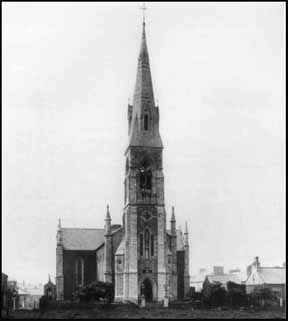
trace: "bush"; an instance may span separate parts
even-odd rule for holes
[[[49,300],[47,296],[42,296],[39,300],[39,307],[40,311],[42,311],[46,309],[48,304]]]
[[[228,282],[227,283],[227,298],[230,305],[231,306],[236,306],[238,307],[247,305],[247,301],[246,288],[244,284],[238,284],[230,281]]]
[[[227,292],[220,282],[208,283],[210,282],[205,282],[203,286],[202,293],[202,301],[204,306],[207,307],[217,307],[225,305],[227,301]]]
[[[75,292],[74,297],[80,301],[81,302],[88,302],[92,300],[94,300],[99,301],[101,298],[106,301],[110,303],[113,300],[114,296],[114,290],[113,285],[112,283],[97,281],[95,281],[85,286],[81,287],[76,291]]]

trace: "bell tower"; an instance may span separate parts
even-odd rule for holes
[[[145,294],[146,298],[155,301],[163,300],[165,295],[166,277],[166,215],[164,205],[164,182],[162,158],[163,146],[159,131],[159,108],[155,104],[146,38],[145,19],[143,19],[142,35],[133,100],[133,105],[128,104],[128,127],[129,141],[125,154],[126,160],[124,184],[125,188],[123,221],[124,229],[124,244],[123,291],[124,300],[137,302],[140,295]]]

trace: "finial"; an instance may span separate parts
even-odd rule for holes
[[[173,222],[177,221],[175,219],[174,206],[172,206],[172,212],[171,219],[171,223],[173,220]]]
[[[48,279],[50,283],[51,281],[50,274],[48,274]]]
[[[145,25],[145,10],[147,10],[147,8],[145,4],[145,2],[143,2],[142,7],[139,8],[142,10],[143,18],[143,25]]]
[[[61,219],[59,217],[58,222],[58,229],[61,229]]]
[[[188,228],[187,221],[185,221],[185,234],[188,234]]]
[[[107,203],[107,210],[106,215],[106,219],[110,219],[110,215],[109,206]]]

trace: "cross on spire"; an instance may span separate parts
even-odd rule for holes
[[[143,25],[145,22],[145,10],[147,10],[147,8],[145,4],[145,2],[143,2],[142,7],[139,8],[142,10],[143,18]]]

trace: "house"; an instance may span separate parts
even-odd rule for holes
[[[215,273],[206,275],[206,276],[203,283],[203,289],[207,284],[216,283],[220,282],[227,291],[227,284],[228,282],[232,282],[237,284],[241,284],[241,279],[239,275],[234,273],[225,274],[224,271],[224,267],[214,266],[213,271]]]
[[[38,309],[39,307],[39,301],[41,297],[42,295],[43,297],[43,287],[35,286],[29,285],[31,286],[24,286],[26,287],[19,286],[18,293],[19,303],[18,308],[19,306],[19,309],[27,310]]]
[[[251,293],[255,288],[261,286],[266,288],[270,288],[275,295],[280,299],[286,301],[286,264],[281,267],[262,267],[260,264],[259,257],[255,257],[254,262],[248,266],[247,270],[249,273],[247,276],[246,285],[246,289],[247,293]]]

